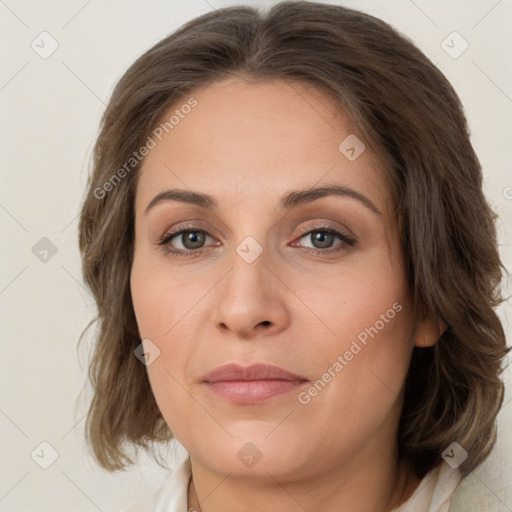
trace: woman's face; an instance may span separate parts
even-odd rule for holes
[[[144,349],[152,355],[147,368],[154,396],[169,427],[196,463],[219,473],[268,477],[267,470],[282,480],[328,470],[341,464],[371,463],[375,458],[393,451],[402,401],[402,390],[414,343],[433,343],[436,338],[426,322],[415,323],[391,200],[379,158],[357,134],[356,128],[328,96],[309,86],[277,80],[253,83],[238,78],[221,81],[191,94],[198,103],[192,108],[181,108],[187,101],[174,105],[163,121],[179,110],[179,114],[144,160],[137,187],[135,249],[131,280],[133,303]],[[277,374],[251,374],[252,383],[232,373],[204,382],[208,373],[229,362],[245,367],[257,363],[274,365],[302,378],[290,381]],[[207,195],[212,199],[209,209],[199,202],[180,200],[171,190]],[[338,187],[339,194],[321,192],[324,187]]]

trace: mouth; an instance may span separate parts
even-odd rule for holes
[[[243,404],[250,404],[261,403],[275,397],[294,391],[308,383],[308,379],[273,365],[263,364],[255,364],[245,367],[235,364],[228,364],[215,369],[203,378],[202,383],[215,395],[234,403]]]

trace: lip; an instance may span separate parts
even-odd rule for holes
[[[202,381],[210,391],[219,396],[232,402],[249,404],[254,403],[260,403],[269,399],[292,391],[304,385],[308,379],[273,365],[258,363],[245,367],[235,364],[229,364],[218,367],[204,377]]]

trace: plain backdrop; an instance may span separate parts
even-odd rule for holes
[[[77,348],[79,334],[94,314],[94,304],[81,279],[77,237],[77,219],[100,117],[117,80],[138,56],[189,19],[214,9],[239,3],[225,0],[109,1],[92,0],[44,1],[0,0],[1,63],[0,68],[1,155],[0,224],[2,231],[0,270],[0,292],[2,356],[0,360],[0,511],[118,511],[162,482],[167,473],[142,454],[138,465],[122,473],[110,474],[95,465],[84,444],[83,420],[87,400],[77,400],[86,378],[90,341]],[[499,216],[500,249],[505,266],[512,269],[512,150],[512,79],[511,0],[448,1],[406,0],[329,1],[357,8],[386,20],[414,41],[449,79],[461,97],[470,124],[473,144],[483,164],[486,195]],[[512,409],[510,391],[499,417],[499,441],[489,460],[469,477],[481,490],[482,501],[498,512],[512,510]],[[510,339],[509,302],[498,309]],[[186,454],[178,444],[174,465]],[[264,7],[272,2],[239,2]],[[510,296],[510,284],[504,281],[504,295]],[[510,389],[510,369],[504,374]]]

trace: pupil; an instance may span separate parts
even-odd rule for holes
[[[330,237],[334,236],[332,234],[317,232],[314,238],[315,238],[315,242],[319,242],[320,244],[320,248],[322,248],[329,247]]]
[[[190,232],[185,236],[185,240],[184,244],[187,248],[187,244],[189,241],[192,245],[193,246],[188,248],[194,248],[200,247],[202,242],[203,242],[204,237],[204,233],[194,232]]]

